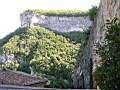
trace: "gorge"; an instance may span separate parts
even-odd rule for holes
[[[96,78],[95,74],[96,68],[100,66],[101,58],[97,53],[96,50],[96,43],[100,43],[104,41],[105,35],[104,27],[106,23],[106,20],[111,20],[115,17],[119,19],[120,19],[120,1],[118,0],[100,0],[100,4],[97,10],[97,14],[94,21],[90,20],[89,16],[83,15],[73,15],[75,14],[66,15],[62,14],[62,15],[54,15],[36,13],[31,10],[24,11],[24,12],[20,14],[21,27],[19,29],[19,34],[17,30],[17,34],[13,34],[7,38],[7,41],[1,46],[4,50],[8,51],[8,55],[1,55],[0,58],[0,62],[3,63],[7,58],[8,62],[14,60],[16,56],[21,61],[22,61],[24,57],[25,62],[21,62],[19,63],[23,63],[28,67],[23,70],[28,70],[29,74],[31,69],[27,68],[30,67],[34,70],[36,70],[36,72],[32,72],[38,74],[38,75],[45,76],[51,80],[52,80],[52,83],[50,87],[56,88],[71,88],[84,89],[88,89],[97,88]],[[79,45],[70,41],[69,39],[59,35],[57,35],[53,32],[62,32],[83,31],[89,28],[91,30],[90,31],[87,39],[80,43]],[[76,51],[78,51],[77,56],[76,58]],[[41,73],[41,71],[45,74],[43,75]],[[61,75],[64,77],[60,78],[60,76]],[[15,68],[16,70],[17,65],[20,66],[17,64]],[[37,70],[40,72],[40,73],[37,73]],[[67,81],[68,77],[70,79]],[[71,85],[74,84],[74,86]],[[33,67],[31,66],[34,65]],[[74,67],[75,64],[75,69]],[[71,77],[68,76],[70,75]]]
[[[89,40],[88,39],[87,43],[83,43],[81,46],[81,52],[79,56],[78,54],[78,58],[76,67],[75,72],[76,76],[75,85],[79,85],[75,87],[91,88],[92,88],[91,86],[91,82],[92,80],[95,85],[96,81],[93,81],[92,77],[93,79],[92,74],[95,72],[97,65],[98,67],[101,59],[96,53],[96,49],[95,44],[99,42],[99,43],[103,41],[105,36],[104,34],[105,32],[103,29],[103,28],[105,24],[107,19],[111,20],[115,17],[120,18],[120,1],[118,0],[100,0],[100,4],[98,9],[96,21],[95,19],[92,29],[90,33]],[[82,82],[82,84],[78,84],[80,83]],[[83,83],[84,81],[84,85],[83,87]],[[91,67],[92,65],[92,69]],[[83,77],[85,78],[82,78]]]

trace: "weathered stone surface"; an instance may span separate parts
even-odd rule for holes
[[[5,55],[0,55],[0,65],[1,63],[5,63],[12,62],[14,59],[14,55],[7,55],[3,54]]]
[[[8,55],[10,54],[2,54],[4,55],[0,55],[0,64],[4,64],[14,62],[12,61],[16,61],[21,64],[25,63],[22,57],[16,56],[14,54]]]
[[[68,16],[70,17],[66,16],[51,16],[36,14],[29,11],[27,11],[23,13],[20,15],[21,25],[21,27],[32,27],[36,25],[37,25],[48,28],[52,30],[54,30],[60,32],[65,32],[76,31],[80,31],[89,27],[90,25],[91,27],[92,22],[90,21],[88,16],[83,16],[85,17],[79,16]]]
[[[92,83],[93,85],[92,80],[92,63],[93,65],[92,58],[92,44],[93,46],[92,41],[93,37],[90,37],[87,41],[82,43],[80,49],[79,53],[77,57],[77,60],[75,70],[75,75],[74,84],[75,88],[80,88],[81,90],[81,88],[85,89],[89,89],[92,88]]]
[[[75,75],[77,75],[75,79],[75,81],[80,81],[80,82],[81,83],[75,82],[75,84],[77,87],[89,88],[91,87],[91,83],[90,83],[92,79],[92,73],[94,73],[94,72],[96,68],[99,64],[101,59],[96,53],[96,49],[95,44],[98,42],[102,42],[104,39],[105,35],[105,31],[103,29],[107,19],[113,20],[112,19],[115,17],[120,18],[120,0],[101,0],[100,3],[99,10],[98,8],[97,18],[95,22],[95,24],[93,24],[93,29],[91,31],[89,39],[87,43],[85,44],[84,42],[81,46],[81,48],[80,55],[78,55],[79,59],[78,57],[77,64],[75,70]],[[82,72],[84,77],[83,79],[82,77],[81,79],[81,72]],[[91,70],[91,66],[92,64],[92,72]],[[92,59],[92,63],[91,64],[91,59]],[[85,78],[88,78],[86,80],[84,78]],[[93,81],[94,83],[95,85],[95,81]],[[91,78],[89,78],[90,76]],[[83,80],[81,81],[79,80]],[[83,83],[84,81],[84,85]],[[87,80],[87,83],[86,81]],[[82,85],[84,86],[81,86]]]
[[[97,16],[96,27],[95,25],[94,31],[94,35],[93,33],[94,38],[93,41],[94,39],[94,44],[97,42],[102,42],[104,38],[104,35],[105,31],[103,29],[107,19],[110,19],[111,20],[115,17],[120,18],[120,0],[101,0],[98,13]],[[95,68],[98,64],[99,66],[100,57],[96,54],[94,54],[93,57],[94,66]],[[95,47],[93,46],[94,51],[95,49]]]

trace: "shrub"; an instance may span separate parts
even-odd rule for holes
[[[79,49],[79,44],[74,44],[64,37],[60,35],[57,35],[54,33],[53,32],[41,27],[36,27],[32,28],[23,28],[25,29],[19,28],[20,32],[19,34],[13,34],[5,44],[1,47],[4,53],[5,52],[9,55],[14,54],[15,58],[19,62],[12,64],[7,64],[13,66],[4,66],[9,69],[17,69],[13,67],[17,64],[18,67],[17,70],[25,72],[30,73],[30,68],[31,66],[33,70],[35,74],[36,74],[39,76],[41,75],[49,79],[50,80],[50,84],[46,87],[57,88],[70,88],[72,87],[73,73],[75,61],[75,58]],[[21,58],[20,60],[18,59]]]
[[[90,9],[89,10],[88,14],[91,21],[94,21],[96,19],[97,11],[97,9],[98,11],[97,6],[94,6]]]
[[[102,59],[101,62],[101,66],[99,67],[97,67],[96,72],[97,76],[100,78],[97,82],[97,83],[100,87],[103,90],[119,90],[120,88],[120,21],[115,18],[115,20],[114,18],[111,22],[109,21],[108,21],[105,28],[106,32],[104,41],[100,44],[97,45],[99,46],[97,51],[99,55],[100,55]]]

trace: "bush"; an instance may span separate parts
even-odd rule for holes
[[[89,15],[90,20],[93,21],[96,19],[97,11],[98,10],[97,6],[93,6],[89,11],[88,15]]]
[[[99,81],[98,79],[97,83],[100,87],[103,90],[119,90],[120,88],[120,21],[115,18],[116,19],[114,19],[110,22],[111,21],[107,22],[105,29],[106,31],[104,42],[102,42],[102,43],[97,46],[99,46],[97,51],[98,53],[102,58],[101,62],[101,66],[99,67],[97,67],[96,72],[96,73],[99,78]]]
[[[72,41],[76,43],[81,43],[84,39],[84,32],[78,31],[74,31],[70,32],[61,32],[63,33],[56,32],[56,34],[58,34],[70,39],[70,41]]]
[[[49,79],[50,80],[50,84],[46,87],[57,88],[70,88],[72,87],[73,73],[75,61],[75,58],[78,52],[79,48],[79,44],[74,44],[64,37],[60,35],[57,35],[51,31],[48,30],[41,27],[36,27],[32,28],[23,28],[25,29],[19,28],[20,32],[19,34],[13,34],[5,44],[1,47],[4,53],[5,51],[6,55],[9,55],[14,54],[15,58],[19,62],[12,64],[13,65],[11,66],[4,66],[9,69],[15,69],[17,68],[13,66],[18,66],[17,70],[25,72],[30,73],[30,68],[31,66],[35,74],[39,75],[37,76],[41,76],[41,75]],[[11,64],[7,64],[10,65],[11,65]]]

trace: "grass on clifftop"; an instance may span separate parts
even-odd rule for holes
[[[80,10],[44,10],[38,9],[35,9],[31,10],[27,10],[24,12],[31,11],[33,13],[43,14],[44,15],[57,16],[87,16],[88,14],[88,12],[86,11],[84,12]]]

